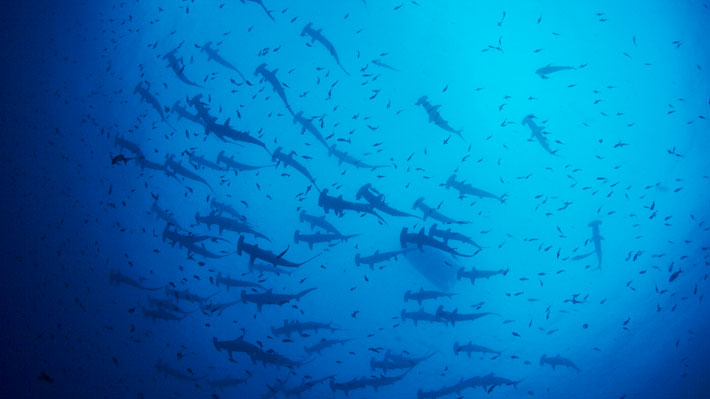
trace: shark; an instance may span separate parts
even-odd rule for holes
[[[320,330],[328,330],[332,332],[336,331],[339,329],[332,326],[333,322],[326,323],[307,321],[309,322],[292,321],[284,320],[283,325],[277,328],[271,327],[271,332],[277,336],[285,335],[289,337],[294,333],[301,335],[307,331],[312,331],[316,333]]]
[[[319,255],[316,255],[300,263],[291,262],[283,258],[288,249],[279,254],[278,255],[270,251],[261,248],[257,245],[246,243],[243,235],[238,239],[237,250],[237,254],[241,256],[242,252],[249,255],[249,264],[253,266],[255,259],[260,259],[274,266],[294,267],[298,267],[317,257]]]
[[[144,316],[150,319],[154,322],[157,320],[174,321],[180,321],[187,317],[187,314],[178,315],[174,313],[168,311],[164,309],[148,309],[142,306],[142,311]]]
[[[178,115],[178,120],[184,118],[191,121],[204,127],[205,123],[202,119],[199,114],[194,114],[188,111],[187,108],[181,105],[179,100],[173,104],[170,110]]]
[[[264,0],[241,0],[242,4],[246,4],[246,1],[248,1],[256,4],[260,6],[267,15],[272,21],[276,21],[272,15],[272,11],[268,10],[265,5],[263,1]]]
[[[185,66],[182,57],[178,58],[176,56],[178,48],[176,48],[164,54],[163,59],[168,60],[168,67],[171,68],[178,78],[180,80],[184,83],[191,86],[203,88],[198,84],[197,84],[192,81],[184,74],[184,70]]]
[[[468,224],[471,222],[463,221],[459,221],[444,215],[436,209],[433,208],[424,203],[424,197],[420,197],[413,203],[412,209],[417,209],[421,211],[423,220],[430,218],[438,221],[445,224]]]
[[[536,69],[535,73],[543,79],[548,79],[549,77],[547,75],[558,72],[563,71],[579,69],[577,67],[569,66],[554,66],[551,64],[547,64],[546,66]],[[586,65],[580,65],[579,68],[582,68]]]
[[[203,52],[208,56],[208,60],[213,60],[219,64],[237,73],[240,77],[246,84],[250,86],[252,85],[239,69],[222,57],[215,48],[212,47],[212,42],[208,41],[200,47],[201,52]]]
[[[157,111],[160,116],[162,121],[169,125],[174,131],[174,128],[166,121],[165,113],[161,105],[157,99],[150,91],[150,86],[146,81],[147,87],[143,87],[143,82],[139,82],[134,89],[134,93],[139,94],[142,100],[149,104]]]
[[[404,298],[404,302],[411,300],[417,301],[420,307],[423,301],[441,298],[443,297],[450,298],[457,294],[443,292],[439,291],[425,291],[422,286],[419,291],[413,291],[409,290],[405,293]]]
[[[537,140],[540,145],[544,150],[552,155],[556,155],[559,150],[552,150],[549,145],[549,140],[543,135],[547,132],[544,132],[544,127],[538,126],[534,120],[536,116],[532,114],[528,114],[522,121],[522,125],[526,125],[530,128],[531,132],[531,139],[533,138]]]
[[[355,262],[356,266],[360,266],[360,264],[364,264],[369,265],[370,269],[374,269],[374,266],[378,263],[386,262],[392,259],[397,260],[398,256],[405,254],[413,250],[414,249],[408,248],[404,248],[406,249],[391,251],[381,252],[377,249],[372,255],[364,256],[358,253],[355,257]]]
[[[293,123],[301,125],[301,134],[308,132],[315,137],[317,141],[323,145],[327,149],[329,149],[329,145],[324,137],[318,129],[313,122],[313,118],[308,118],[304,116],[303,111],[298,111],[293,117]]]
[[[167,224],[175,226],[179,230],[185,231],[185,230],[176,219],[173,213],[165,209],[160,208],[158,204],[157,200],[153,202],[153,203],[148,213],[151,214],[155,214],[157,219],[161,219],[167,223]]]
[[[389,371],[394,370],[410,369],[416,366],[422,362],[432,357],[435,353],[430,354],[422,357],[411,357],[400,354],[395,354],[388,350],[387,350],[383,359],[384,360],[378,360],[373,357],[370,360],[370,366],[372,371],[379,369],[385,374]]]
[[[442,323],[448,325],[448,321],[437,314],[433,314],[425,312],[422,307],[418,311],[414,312],[407,312],[404,310],[401,311],[400,317],[402,321],[406,321],[408,319],[413,321],[416,327],[420,321],[425,321],[431,323]]]
[[[300,163],[295,159],[296,152],[292,151],[287,154],[282,151],[282,147],[277,147],[272,153],[272,161],[276,161],[276,167],[282,164],[284,168],[288,167],[292,167],[308,179],[318,190],[318,187],[313,177],[309,171]]]
[[[461,280],[461,278],[466,278],[470,279],[472,285],[474,285],[476,280],[483,278],[488,279],[493,276],[498,275],[507,275],[509,269],[490,270],[479,270],[473,267],[468,271],[461,267],[457,272],[457,280]]]
[[[335,345],[340,344],[344,346],[344,344],[352,340],[348,339],[330,339],[322,338],[319,342],[311,346],[304,346],[304,351],[309,354],[315,353],[320,355],[322,350],[326,349]]]
[[[429,235],[433,237],[438,237],[442,239],[448,245],[448,241],[456,241],[476,246],[479,250],[483,248],[479,245],[469,237],[461,233],[455,232],[449,228],[445,230],[441,229],[436,229],[438,225],[435,223],[430,226]]]
[[[446,189],[453,188],[459,192],[459,198],[463,198],[468,195],[475,196],[481,198],[491,198],[499,201],[504,204],[506,195],[498,196],[484,190],[475,187],[467,183],[463,180],[459,181],[456,180],[457,177],[456,174],[451,174],[444,185]]]
[[[119,269],[114,269],[110,271],[109,278],[109,284],[117,286],[121,284],[127,285],[143,290],[152,291],[156,291],[161,289],[164,287],[156,287],[152,288],[146,287],[138,281],[126,275],[121,273]]]
[[[485,354],[489,353],[497,355],[501,355],[501,352],[488,348],[484,346],[476,345],[470,341],[466,344],[460,345],[456,342],[454,343],[453,348],[454,354],[458,355],[461,351],[466,353],[470,359],[472,353],[480,353]]]
[[[371,204],[353,202],[344,200],[341,195],[337,197],[332,196],[328,196],[329,190],[324,188],[319,195],[318,205],[321,206],[326,214],[332,210],[337,216],[342,217],[345,211],[349,210],[361,213],[365,213],[373,215],[384,222],[384,220],[373,208]]]
[[[117,135],[114,139],[114,144],[121,150],[125,149],[131,152],[138,157],[145,156],[137,143],[131,141],[120,135]]]
[[[273,289],[269,289],[265,292],[248,294],[246,290],[242,290],[240,297],[243,303],[253,303],[257,306],[257,310],[261,312],[263,305],[283,305],[292,301],[293,300],[299,301],[302,297],[316,289],[317,288],[310,288],[301,291],[295,294],[277,294],[273,293]]]
[[[349,75],[348,71],[342,65],[334,45],[322,34],[322,29],[315,29],[312,23],[308,22],[304,27],[301,32],[301,36],[307,36],[311,38],[311,43],[318,42],[322,44],[328,51],[334,59],[340,68],[348,75]]]
[[[329,243],[333,241],[346,241],[351,238],[358,236],[360,234],[342,235],[338,235],[330,233],[321,233],[319,232],[311,234],[303,234],[297,229],[294,234],[294,242],[297,244],[302,241],[307,243],[310,249],[313,249],[313,245],[317,243]]]
[[[454,311],[447,311],[443,310],[443,305],[440,305],[436,311],[436,316],[441,318],[451,323],[452,326],[455,327],[456,322],[467,321],[473,321],[485,316],[492,315],[498,315],[495,313],[488,312],[472,313],[468,314],[458,313],[458,309],[454,309]]]
[[[559,355],[552,357],[548,357],[543,354],[540,359],[540,365],[548,364],[555,370],[557,366],[562,366],[567,367],[573,369],[579,373],[580,369],[570,360]]]
[[[171,174],[183,176],[184,178],[199,182],[207,186],[211,190],[209,191],[215,192],[211,186],[205,179],[181,165],[181,161],[175,161],[175,154],[170,154],[167,158],[165,164],[166,168],[170,171]]]
[[[588,223],[588,227],[592,227],[592,236],[590,239],[594,246],[594,250],[588,253],[576,256],[571,259],[574,260],[578,260],[583,259],[593,254],[597,254],[598,265],[597,269],[601,269],[602,261],[602,253],[601,240],[604,239],[601,235],[599,229],[599,225],[603,222],[596,220]]]
[[[272,241],[265,235],[253,229],[246,223],[239,220],[229,218],[225,216],[219,215],[213,210],[209,215],[201,216],[198,211],[195,215],[195,221],[199,224],[206,224],[209,230],[214,224],[218,227],[220,236],[224,230],[239,233],[250,234],[257,238],[261,238],[270,242]]]
[[[197,155],[193,152],[185,152],[188,156],[190,164],[197,170],[204,168],[210,169],[218,171],[225,171],[226,168],[214,162],[207,159],[201,155]]]
[[[276,76],[277,71],[278,73],[278,68],[271,71],[267,69],[267,64],[262,62],[255,70],[253,75],[257,76],[261,75],[262,79],[267,82],[271,85],[274,92],[280,97],[290,114],[295,116],[295,115],[287,99],[283,85]]]
[[[228,291],[233,287],[241,287],[254,288],[265,289],[261,284],[243,280],[234,279],[229,276],[224,276],[219,271],[215,279],[215,286],[219,287],[220,285],[224,285]]]
[[[448,121],[447,121],[440,115],[439,111],[440,105],[432,105],[428,100],[428,96],[421,96],[414,105],[422,106],[426,112],[429,119],[429,123],[433,123],[445,131],[455,134],[465,141],[465,140],[462,134],[462,130],[458,130],[451,127]]]
[[[370,183],[367,183],[360,188],[356,194],[356,199],[359,200],[363,198],[372,205],[372,207],[392,216],[409,217],[413,217],[413,215],[395,209],[386,204],[384,200],[384,195],[380,193],[375,189],[374,189]]]
[[[337,235],[342,235],[338,230],[338,229],[325,219],[325,215],[319,216],[309,215],[305,210],[301,210],[298,221],[308,223],[312,230],[314,227],[318,227],[328,232]]]
[[[415,244],[422,252],[424,246],[438,249],[456,256],[469,257],[474,256],[470,254],[462,254],[455,249],[448,246],[444,243],[435,239],[435,238],[424,233],[424,228],[421,229],[419,233],[408,233],[408,230],[405,226],[400,233],[400,243],[402,248],[407,248],[407,244],[410,243]]]
[[[346,152],[339,150],[334,143],[333,145],[327,147],[329,156],[335,156],[338,160],[338,164],[340,165],[344,163],[352,165],[358,168],[373,170],[380,168],[386,167],[389,165],[375,165],[369,164],[365,162],[354,157]]]
[[[225,169],[234,171],[235,177],[241,171],[247,171],[256,170],[272,166],[273,165],[268,165],[256,166],[244,164],[239,162],[234,159],[234,156],[227,157],[223,149],[218,155],[216,161],[217,164],[224,164]]]

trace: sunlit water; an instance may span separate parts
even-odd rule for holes
[[[5,16],[2,157],[5,167],[3,312],[5,320],[2,390],[10,397],[241,398],[281,397],[422,398],[710,398],[707,305],[709,121],[708,47],[710,6],[702,2],[340,1],[214,1],[136,1],[11,6]],[[323,323],[328,328],[282,334],[285,320]],[[254,304],[275,295],[302,293],[285,304]],[[306,243],[314,232],[335,234],[328,243]],[[366,257],[404,249],[370,267]],[[334,211],[340,196],[357,210]],[[268,261],[304,264],[274,270]],[[419,290],[439,292],[418,304]],[[318,219],[325,214],[326,227],[310,222],[304,213]],[[227,290],[223,278],[241,280]]]

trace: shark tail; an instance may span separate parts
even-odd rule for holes
[[[300,300],[300,298],[313,291],[316,290],[316,287],[312,288],[310,288],[302,291],[297,294],[296,295],[296,300]]]
[[[321,253],[315,255],[310,258],[309,258],[302,262],[297,264],[297,266],[300,266],[306,263],[307,263],[321,255]]]

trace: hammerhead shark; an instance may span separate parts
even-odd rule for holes
[[[249,1],[254,3],[257,4],[262,7],[262,8],[269,18],[273,21],[275,21],[273,15],[272,17],[272,12],[267,9],[263,2],[263,0],[242,0],[240,1],[244,4],[246,4],[246,1]]]
[[[431,218],[446,224],[469,224],[470,222],[465,221],[461,221],[455,220],[449,217],[444,215],[436,209],[431,207],[424,203],[424,197],[419,197],[414,203],[412,207],[414,209],[419,209],[422,213],[422,217],[425,221],[427,218]]]
[[[250,234],[257,238],[261,238],[270,242],[271,241],[268,237],[252,228],[246,223],[239,220],[233,219],[217,214],[215,210],[205,216],[201,216],[198,211],[194,217],[197,224],[206,224],[209,230],[213,224],[218,227],[220,236],[224,230],[226,230],[238,233]]]
[[[175,161],[175,154],[170,154],[166,160],[165,166],[169,170],[171,174],[184,176],[182,177],[199,182],[204,184],[211,190],[209,191],[215,192],[211,186],[205,179],[186,168],[179,161]]]
[[[591,255],[596,253],[598,261],[598,269],[601,269],[602,258],[602,254],[601,241],[603,238],[600,234],[599,229],[599,225],[603,222],[596,220],[589,223],[588,226],[592,228],[592,235],[591,240],[595,248],[594,251],[584,254],[573,257],[572,260],[579,260],[587,257]]]
[[[284,168],[289,166],[295,169],[308,179],[312,183],[318,188],[314,178],[306,168],[295,159],[296,151],[291,151],[290,153],[286,154],[282,151],[282,147],[278,147],[273,151],[272,156],[272,161],[276,161],[276,168],[282,163]]]
[[[358,253],[355,257],[355,262],[358,267],[360,264],[364,264],[369,265],[370,269],[374,269],[374,266],[378,263],[389,261],[391,259],[397,260],[397,257],[413,250],[409,248],[400,250],[383,252],[376,250],[374,254],[366,256],[362,256]]]
[[[329,243],[332,241],[346,241],[353,237],[358,236],[358,234],[346,235],[335,234],[329,233],[321,233],[319,232],[311,234],[303,234],[296,230],[294,234],[294,242],[297,244],[302,241],[307,243],[310,249],[313,249],[313,245],[317,243]]]
[[[429,122],[434,124],[438,126],[442,129],[448,132],[455,134],[461,138],[465,140],[462,135],[462,130],[458,130],[451,127],[448,121],[447,121],[440,115],[439,111],[440,105],[432,105],[428,100],[428,96],[421,96],[414,105],[419,105],[423,107],[427,114],[429,118]]]
[[[430,323],[443,323],[448,325],[448,321],[436,314],[427,313],[420,307],[419,311],[413,312],[407,312],[404,310],[401,311],[400,317],[403,322],[409,319],[413,321],[416,327],[420,321],[426,321]]]
[[[204,126],[205,124],[199,115],[200,114],[194,114],[188,111],[187,108],[181,105],[178,99],[171,108],[171,112],[175,112],[178,116],[178,120],[184,118],[189,120],[197,124]]]
[[[215,286],[220,287],[218,286],[222,285],[226,286],[228,292],[231,287],[238,287],[257,288],[264,289],[264,287],[260,284],[248,281],[242,280],[234,279],[229,276],[223,276],[221,272],[219,272],[215,278]]]
[[[443,305],[440,305],[436,311],[436,315],[441,318],[451,323],[455,327],[456,322],[465,321],[473,321],[485,316],[490,315],[498,315],[495,313],[488,312],[472,313],[466,314],[458,313],[458,309],[454,309],[454,311],[447,311],[443,310]]]
[[[469,341],[467,344],[459,345],[458,342],[455,342],[453,348],[454,353],[457,355],[461,352],[466,352],[470,359],[472,353],[483,353],[481,354],[491,353],[500,356],[501,352],[480,345],[472,344],[472,341]]]
[[[448,246],[444,243],[435,239],[435,238],[424,233],[424,228],[421,229],[419,233],[408,233],[408,230],[405,226],[400,233],[400,243],[402,248],[406,248],[408,243],[415,244],[422,252],[424,246],[435,248],[456,256],[469,257],[474,255],[462,254],[456,250]]]
[[[425,291],[422,286],[419,291],[413,291],[409,290],[405,293],[404,298],[404,302],[411,300],[417,301],[421,307],[423,300],[439,299],[437,298],[445,297],[450,298],[456,294],[437,291]]]
[[[184,71],[185,65],[182,57],[178,58],[177,59],[176,55],[178,48],[175,48],[164,55],[163,58],[168,61],[168,67],[171,68],[178,78],[183,82],[191,86],[199,87],[203,87],[193,82],[185,76]]]
[[[436,222],[430,226],[429,235],[435,237],[439,237],[443,239],[444,243],[448,243],[448,241],[457,241],[475,246],[480,250],[483,248],[479,245],[469,237],[461,233],[452,231],[451,228],[445,229],[438,229]]]
[[[462,198],[468,195],[476,196],[480,198],[490,198],[495,199],[503,203],[505,202],[505,194],[501,196],[497,196],[491,193],[475,187],[467,183],[463,180],[459,181],[456,180],[456,174],[452,174],[447,180],[444,185],[446,189],[453,188],[459,191],[459,197]]]
[[[534,120],[536,116],[532,114],[528,114],[522,121],[522,125],[526,125],[530,128],[531,132],[531,138],[536,139],[543,149],[550,154],[555,155],[558,150],[552,150],[549,145],[549,140],[544,136],[545,132],[543,127],[537,125]]]
[[[288,250],[288,248],[278,255],[270,251],[265,250],[256,245],[245,243],[244,236],[240,236],[237,246],[237,254],[240,255],[244,252],[250,256],[249,263],[251,266],[257,258],[275,266],[292,267],[298,267],[317,257],[319,255],[316,255],[300,263],[291,262],[283,258],[283,257]]]
[[[223,58],[217,51],[217,50],[211,47],[212,42],[209,41],[200,47],[201,51],[207,54],[209,60],[213,60],[218,63],[225,67],[234,71],[238,74],[245,83],[251,86],[252,85],[240,70]]]
[[[305,210],[301,210],[299,217],[299,222],[304,222],[309,224],[311,228],[318,227],[326,231],[334,234],[341,235],[341,233],[329,222],[325,219],[325,215],[319,216],[311,215],[307,214]]]
[[[420,357],[411,357],[400,354],[395,354],[388,350],[387,349],[383,360],[377,360],[373,357],[370,361],[371,370],[381,369],[383,373],[393,370],[410,369],[416,366],[420,363],[432,357],[435,353],[434,351],[428,355]]]
[[[148,88],[143,86],[143,82],[139,82],[134,89],[134,93],[138,93],[142,100],[149,104],[160,114],[161,120],[169,126],[174,129],[174,128],[166,119],[165,114],[162,107],[157,99],[150,91],[150,85],[146,82],[148,84]]]
[[[311,43],[320,42],[329,52],[336,62],[345,73],[348,75],[350,74],[346,71],[340,61],[336,50],[334,46],[328,39],[324,37],[322,33],[322,29],[314,29],[313,24],[309,22],[306,26],[302,29],[301,36],[309,36],[311,39]]]
[[[579,373],[580,369],[570,360],[557,355],[553,357],[548,357],[543,354],[540,360],[540,365],[548,364],[552,366],[553,370],[555,370],[557,366],[563,366],[574,369]]]
[[[234,159],[234,156],[227,157],[223,149],[218,155],[216,161],[217,164],[224,164],[225,168],[229,169],[233,171],[235,175],[238,175],[238,172],[243,171],[247,171],[256,170],[267,167],[268,167],[273,165],[265,165],[257,166],[244,164],[239,162]]]
[[[318,203],[324,210],[326,214],[331,210],[338,216],[343,216],[345,210],[351,210],[356,212],[372,214],[382,221],[384,222],[384,220],[380,215],[376,213],[371,204],[357,203],[344,200],[341,195],[337,197],[331,196],[328,195],[329,189],[323,189],[319,196]]]
[[[578,67],[566,66],[553,66],[552,64],[548,64],[545,66],[538,69],[534,72],[543,79],[548,79],[547,75],[553,73],[561,71],[578,69],[579,68],[583,68],[587,64],[583,64]]]
[[[243,289],[241,293],[241,299],[243,303],[253,303],[257,305],[257,310],[260,311],[264,305],[282,305],[294,300],[298,301],[301,298],[310,292],[314,291],[317,288],[310,288],[295,294],[275,294],[272,289],[268,289],[266,292],[249,294]]]
[[[313,123],[313,118],[308,118],[304,116],[302,111],[300,111],[294,115],[293,124],[301,124],[301,135],[307,131],[311,134],[327,149],[330,148],[324,137]]]
[[[362,168],[367,169],[374,170],[378,168],[386,167],[388,165],[372,165],[360,160],[345,152],[337,149],[335,144],[328,147],[328,152],[329,156],[335,156],[338,160],[339,165],[345,163],[355,166],[357,168]]]
[[[155,291],[161,289],[162,287],[149,288],[144,286],[138,281],[126,275],[121,273],[120,270],[115,269],[110,271],[109,280],[109,284],[114,285],[124,284],[143,290]]]
[[[372,207],[392,216],[407,216],[412,217],[413,215],[400,211],[391,207],[385,203],[384,199],[384,195],[380,193],[375,189],[374,189],[370,183],[367,183],[360,188],[356,194],[356,200],[363,198],[372,205]]]
[[[255,69],[254,74],[256,76],[261,75],[264,81],[268,82],[272,87],[273,91],[280,97],[290,114],[294,116],[294,113],[286,97],[286,96],[283,84],[280,82],[276,76],[278,69],[275,69],[271,71],[268,70],[266,63],[262,63]]]
[[[289,337],[294,333],[302,334],[307,331],[312,331],[316,333],[320,330],[328,330],[333,332],[339,329],[332,326],[333,322],[326,323],[309,321],[303,322],[295,320],[293,321],[284,320],[283,325],[277,328],[271,327],[271,332],[277,336],[285,335]]]
[[[205,134],[212,133],[218,138],[223,141],[230,140],[234,142],[241,142],[253,144],[261,147],[268,152],[264,143],[252,136],[247,132],[240,131],[233,128],[229,125],[231,118],[227,118],[227,120],[222,124],[215,123],[214,120],[205,124]]]
[[[184,151],[187,156],[188,154],[189,162],[196,170],[200,170],[202,168],[206,168],[218,171],[225,171],[226,168],[212,161],[208,160],[205,156],[196,154],[193,152]]]
[[[461,278],[466,278],[470,279],[472,285],[475,284],[475,280],[483,278],[488,279],[493,276],[497,275],[501,275],[505,276],[510,269],[490,270],[479,270],[474,267],[472,267],[470,271],[466,271],[462,266],[457,272],[457,280],[461,280]]]

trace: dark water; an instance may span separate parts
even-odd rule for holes
[[[3,5],[2,158],[3,162],[2,397],[213,398],[323,397],[384,398],[710,398],[707,289],[708,285],[709,103],[710,5],[702,2],[631,2],[315,1],[215,1],[42,3]],[[283,334],[284,322],[319,323],[320,329]],[[397,255],[368,266],[367,257],[391,251]],[[310,223],[304,213],[329,224]],[[303,265],[272,266],[287,261]]]

